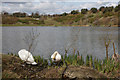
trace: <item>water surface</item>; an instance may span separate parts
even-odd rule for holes
[[[35,40],[35,44],[37,43],[36,47],[32,53],[34,55],[39,55],[45,57],[43,58],[48,58],[56,49],[60,54],[64,54],[66,49],[68,50],[68,54],[72,54],[74,51],[74,50],[78,51],[84,56],[88,55],[86,54],[91,54],[95,57],[100,58],[98,59],[103,59],[105,56],[105,48],[104,41],[109,39],[115,42],[116,52],[118,52],[118,28],[110,27],[39,27],[23,27],[18,26],[20,27],[3,27],[2,30],[2,52],[5,53],[17,53],[21,49],[26,48],[24,49],[28,49],[28,47],[25,42],[24,40],[27,35],[29,36],[30,33],[33,29],[35,35],[36,34],[40,33],[40,34],[36,41]],[[112,43],[111,45],[110,43],[109,51],[109,55],[110,57],[113,53]]]

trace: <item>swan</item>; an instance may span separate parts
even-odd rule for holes
[[[31,53],[25,49],[21,49],[18,53],[18,54],[21,59],[22,60],[26,62],[28,64],[37,65],[37,63],[35,62],[33,57]]]
[[[56,50],[51,56],[51,58],[53,62],[57,62],[61,61],[61,56]]]

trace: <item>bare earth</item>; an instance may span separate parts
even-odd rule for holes
[[[91,68],[83,66],[70,66],[72,65],[68,66],[68,67],[65,72],[63,76],[65,77],[62,77],[62,74],[65,69],[65,67],[64,66],[60,67],[50,67],[44,66],[41,64],[40,64],[36,66],[28,65],[24,65],[26,64],[22,62],[19,57],[8,55],[3,55],[2,58],[2,78],[68,78],[75,79],[80,78],[78,79],[82,78],[80,79],[89,78],[107,78],[107,76],[106,75],[95,70]]]

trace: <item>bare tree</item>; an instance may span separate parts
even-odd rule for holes
[[[75,56],[75,52],[77,47],[76,48],[77,42],[79,39],[79,37],[80,29],[76,28],[71,28],[71,33],[72,37],[71,35],[71,44],[67,47],[69,48],[64,49],[67,51],[71,48],[73,48],[73,53]],[[73,34],[74,32],[74,35],[72,35]]]
[[[106,40],[106,39],[105,37],[104,42],[106,49],[106,57],[108,61],[108,50],[110,42],[110,40]]]
[[[107,33],[108,34],[105,34],[100,37],[103,42],[104,40],[104,44],[106,51],[106,57],[108,61],[108,51],[109,53],[108,49],[110,45],[110,44],[112,41],[112,35]]]
[[[26,44],[28,48],[28,51],[33,53],[36,47],[38,42],[37,39],[39,37],[40,33],[37,32],[37,27],[35,31],[32,27],[32,30],[27,33],[26,34],[24,38],[25,39],[23,39]]]
[[[114,41],[113,43],[114,55],[116,55],[115,52],[115,48]]]

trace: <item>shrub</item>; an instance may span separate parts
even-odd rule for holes
[[[75,10],[71,11],[71,14],[78,14],[79,12],[79,10]]]
[[[18,20],[18,18],[14,17],[7,16],[3,16],[2,19],[2,24],[16,24]]]
[[[114,11],[116,12],[120,11],[120,3],[119,5],[115,7]]]
[[[20,19],[17,21],[25,24],[29,24],[29,20],[25,19],[26,20],[20,20]]]
[[[88,11],[88,9],[81,9],[81,12],[82,14],[86,14]]]
[[[65,16],[69,14],[65,12],[62,14],[60,15]]]
[[[98,12],[97,11],[97,8],[91,8],[91,12],[94,13]]]
[[[103,12],[105,9],[105,8],[106,7],[102,6],[99,8],[100,9],[98,10]]]

